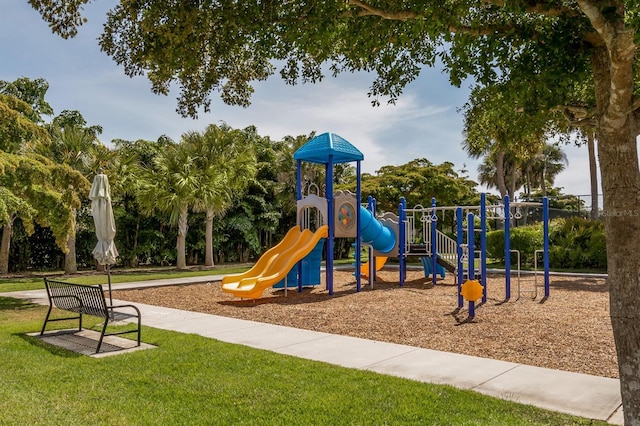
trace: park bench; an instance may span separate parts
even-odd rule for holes
[[[137,346],[140,346],[141,315],[139,309],[133,305],[108,306],[106,302],[102,285],[83,285],[51,280],[45,277],[44,281],[49,301],[49,308],[40,335],[44,334],[48,322],[79,319],[79,331],[82,331],[82,323],[83,315],[90,315],[104,319],[100,336],[95,353],[99,353],[104,336],[117,335],[132,333],[137,333]],[[117,321],[127,320],[131,318],[137,318],[137,328],[133,330],[106,333],[108,324]],[[75,313],[77,316],[58,318],[50,318],[53,307]],[[131,308],[131,312],[122,312],[120,308]]]

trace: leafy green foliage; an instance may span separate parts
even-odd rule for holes
[[[570,218],[568,219],[559,219],[552,222],[550,226],[550,262],[554,267],[569,268],[593,268],[603,270],[607,269],[606,242],[603,222],[578,218]]]
[[[362,175],[362,195],[371,195],[377,200],[378,210],[383,211],[397,212],[400,199],[404,197],[410,209],[419,204],[426,207],[431,206],[431,198],[435,197],[439,205],[469,205],[478,204],[479,197],[475,190],[476,183],[460,176],[454,169],[452,163],[446,162],[436,166],[426,159],[417,159],[400,166],[385,166],[378,170],[376,175]],[[355,190],[351,186],[347,189]]]
[[[74,37],[77,33],[78,28],[87,20],[82,17],[83,6],[92,0],[29,0],[29,4],[42,15],[43,19],[48,22],[53,32],[58,34],[64,38]]]
[[[18,99],[26,103],[29,107],[25,114],[30,120],[36,123],[41,123],[44,115],[48,116],[53,114],[53,109],[45,99],[46,92],[48,91],[49,85],[47,81],[41,78],[31,80],[30,78],[22,77],[12,82],[0,80],[0,94]]]
[[[65,251],[66,241],[74,219],[74,210],[80,206],[79,194],[89,192],[89,183],[81,174],[62,164],[57,164],[43,157],[37,156],[19,156],[0,152],[0,186],[11,192],[14,196],[5,198],[0,203],[5,207],[0,209],[13,214],[19,214],[27,231],[32,232],[33,228],[32,221],[51,227],[57,243]],[[15,203],[12,209],[5,200]]]
[[[577,217],[553,220],[550,224],[549,242],[550,246],[549,251],[550,264],[551,268],[568,269],[591,269],[606,270],[607,265],[606,248],[606,242],[603,223],[599,221],[593,221]],[[523,264],[533,265],[534,250],[542,249],[543,242],[541,222],[534,225],[517,227],[510,230],[511,237],[510,241],[511,249],[520,251]],[[495,230],[487,233],[487,252],[489,257],[504,260],[504,230]],[[512,265],[516,260],[516,254],[511,255]],[[538,260],[539,268],[541,260],[540,254]]]
[[[521,265],[534,265],[534,251],[543,249],[543,241],[542,224],[535,225],[523,226],[510,229],[510,246],[512,250],[518,250],[520,253]],[[504,230],[495,230],[487,233],[487,252],[489,257],[504,261],[505,257],[504,246],[505,248],[504,234]],[[511,253],[511,262],[513,266],[517,263],[517,253]],[[540,262],[540,257],[537,262]]]

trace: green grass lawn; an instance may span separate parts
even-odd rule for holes
[[[227,274],[231,274],[245,271],[249,268],[245,266],[239,267],[236,266],[232,267],[216,267],[206,270],[178,271],[174,269],[163,269],[143,271],[137,270],[120,270],[112,272],[111,277],[111,283],[131,282],[161,279],[181,278],[188,277]],[[38,276],[29,276],[31,277],[11,278],[0,278],[0,293],[5,292],[39,289],[44,289],[44,285],[42,277]],[[89,285],[100,284],[107,285],[107,280],[106,273],[91,274],[81,274],[73,276],[64,276],[64,281],[75,283]],[[53,279],[61,274],[50,274],[49,277]]]
[[[97,359],[86,357],[49,346],[24,334],[40,330],[47,308],[0,296],[0,358],[2,366],[0,385],[0,424],[5,425],[156,425],[160,424],[261,425],[574,425],[604,424],[492,398],[446,386],[431,385],[373,373],[348,369],[217,341],[192,334],[184,334],[143,327],[142,340],[159,348]]]

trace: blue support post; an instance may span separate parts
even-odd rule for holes
[[[437,271],[437,255],[438,257],[437,248],[437,215],[435,210],[436,208],[436,201],[435,197],[432,197],[431,202],[432,209],[431,214],[431,243],[432,265],[432,284],[435,286],[437,283],[437,275],[435,271]]]
[[[333,155],[329,155],[329,160],[326,167],[326,179],[325,183],[327,204],[328,226],[327,250],[326,259],[326,278],[327,288],[329,295],[333,295],[333,267],[334,235],[334,209],[333,186]]]
[[[509,196],[505,194],[504,199],[504,233],[505,267],[505,299],[509,300],[511,295],[510,278],[511,278],[510,241],[510,209]]]
[[[296,200],[299,200],[298,201],[302,199],[302,161],[297,159],[296,164]]]
[[[481,277],[481,283],[483,287],[483,293],[482,302],[486,304],[487,298],[487,281],[486,277],[487,271],[487,257],[486,236],[487,232],[486,219],[486,193],[482,193],[481,196],[480,214],[481,222],[480,248],[481,252],[481,267],[480,271]]]
[[[456,221],[457,229],[456,227],[457,241],[457,273],[458,295],[458,308],[462,308],[464,303],[463,297],[461,293],[464,276],[463,270],[464,266],[462,262],[463,251],[461,247],[463,243],[463,211],[461,207],[456,208]]]
[[[403,287],[406,277],[406,254],[405,250],[406,242],[406,199],[402,197],[399,204],[399,210],[398,214],[399,218],[399,276],[400,286]]]
[[[361,220],[360,216],[361,192],[361,162],[362,161],[358,160],[356,166],[357,185],[356,190],[356,207],[355,211],[356,219],[356,245],[355,249],[356,267],[355,272],[356,270],[356,291],[359,292],[361,291],[361,278],[360,274],[361,266],[361,260],[360,256],[361,250],[360,220]]]
[[[373,253],[373,249],[370,244],[368,248],[369,282],[370,285],[374,283],[375,279],[375,257]],[[375,209],[375,200],[373,196],[369,195],[367,201],[367,208],[371,213],[373,218],[377,217],[376,216]]]
[[[543,197],[543,253],[544,275],[544,296],[545,298],[549,297],[550,293],[549,264],[549,206],[547,197]]]
[[[296,200],[298,201],[302,199],[302,161],[297,159],[296,164],[297,164],[296,169]],[[297,266],[298,289],[298,293],[303,291],[302,284],[302,266],[300,261]],[[296,219],[298,227],[302,230],[300,224],[298,215],[299,213],[298,211]],[[286,282],[285,287],[286,289]]]
[[[467,233],[468,255],[468,276],[469,280],[473,280],[475,277],[475,258],[474,225],[474,214],[470,212],[467,216]],[[472,318],[475,316],[475,301],[469,301],[469,317]]]

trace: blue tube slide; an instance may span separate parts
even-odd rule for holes
[[[394,249],[396,242],[396,236],[393,230],[385,226],[373,216],[372,212],[360,205],[360,223],[359,227],[361,238],[364,243],[369,244],[376,250],[382,253],[387,253]]]

